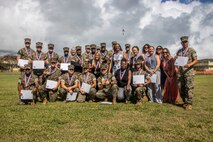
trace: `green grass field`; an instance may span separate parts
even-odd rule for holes
[[[180,107],[168,104],[145,103],[141,107],[137,107],[133,104],[126,105],[121,103],[114,106],[112,105],[101,105],[98,103],[86,103],[82,104],[74,103],[64,103],[62,102],[50,103],[46,106],[40,103],[36,104],[35,109],[30,105],[17,105],[18,100],[17,91],[17,81],[18,75],[9,73],[0,73],[0,141],[6,142],[15,141],[25,142],[26,141],[39,141],[37,142],[46,141],[111,141],[163,141],[161,142],[168,141],[203,141],[213,141],[213,76],[196,76],[195,81],[195,92],[193,110],[191,111],[187,111]]]

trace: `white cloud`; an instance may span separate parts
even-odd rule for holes
[[[181,46],[179,38],[183,35],[187,35],[190,36],[190,45],[196,49],[200,58],[213,58],[213,48],[211,48],[213,37],[213,3],[204,4],[197,1],[192,2],[189,4],[183,4],[176,1],[169,1],[162,3],[156,0],[93,0],[89,1],[81,0],[64,1],[60,2],[56,0],[24,0],[14,1],[16,0],[6,1],[0,0],[0,17],[1,15],[0,28],[1,32],[0,37],[0,50],[9,50],[17,52],[23,45],[23,39],[26,37],[31,37],[33,41],[32,45],[33,49],[36,41],[43,41],[45,44],[45,48],[48,42],[52,42],[56,45],[56,49],[61,55],[63,46],[72,47],[76,45],[84,46],[86,44],[105,42],[107,42],[109,48],[111,45],[111,41],[116,40],[120,42],[123,46],[126,42],[142,47],[145,43],[149,43],[154,46],[161,45],[170,49],[173,55]],[[125,36],[122,35],[122,29],[125,28]]]

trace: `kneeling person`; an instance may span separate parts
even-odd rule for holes
[[[77,78],[77,74],[74,73],[74,65],[69,65],[68,67],[68,71],[67,73],[62,75],[60,81],[61,79],[61,84],[60,93],[62,96],[62,100],[66,100],[67,96],[68,92],[69,93],[72,95],[74,92],[77,93],[79,92],[78,84],[79,82]]]
[[[80,74],[79,79],[79,83],[80,81],[79,86],[80,90],[78,95],[77,102],[85,102],[86,100],[90,101],[94,101],[94,99],[96,92],[96,80],[95,75],[89,72],[89,67],[88,63],[85,63],[83,66],[83,72],[84,73]],[[90,86],[90,90],[88,92],[84,92],[86,91],[83,88],[83,84],[88,86]]]
[[[132,87],[134,94],[136,98],[136,105],[141,105],[141,102],[144,102],[146,98],[146,88],[147,84],[151,83],[151,79],[149,78],[147,73],[142,69],[141,65],[141,61],[139,60],[137,61],[136,61],[135,65],[135,69],[137,70],[133,71],[132,75],[134,76],[139,75],[143,75],[144,77],[144,83],[135,83],[135,79],[134,81],[133,76],[132,78],[133,82]]]
[[[115,78],[111,73],[107,73],[107,65],[105,64],[104,63],[101,67],[101,75],[98,79],[98,86],[99,90],[96,94],[96,97],[100,99],[107,99],[112,96],[113,100],[113,104],[116,104],[116,99],[118,91],[117,83]]]
[[[25,65],[24,70],[24,75],[23,73],[19,79],[18,84],[18,89],[20,97],[19,100],[20,98],[20,104],[27,104],[28,102],[32,102],[33,105],[35,102],[35,100],[38,88],[38,78],[33,74],[31,69],[31,65],[27,64],[29,65]],[[33,97],[32,99],[27,99],[23,98],[22,100],[22,92],[23,94],[22,90],[27,90],[32,91]]]

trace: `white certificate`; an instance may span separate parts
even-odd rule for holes
[[[46,89],[52,89],[56,87],[58,82],[56,81],[51,80],[47,80],[46,87]]]
[[[44,69],[45,68],[44,65],[44,61],[39,60],[35,60],[34,62],[33,60],[33,69]]]
[[[157,81],[157,76],[158,75],[154,74],[151,76],[150,77],[152,83],[156,83]]]
[[[60,66],[60,70],[67,71],[68,69],[68,65],[69,67],[70,63],[61,63]]]
[[[28,64],[28,60],[20,59],[18,61],[18,66],[23,67],[27,64]]]
[[[66,101],[75,101],[77,97],[77,92],[73,92],[72,94],[68,93],[67,94]]]
[[[119,100],[125,99],[124,98],[124,88],[119,87],[117,96]]]
[[[185,66],[186,65],[188,61],[188,57],[178,56],[175,62],[175,65],[178,66]]]
[[[21,95],[21,100],[33,100],[33,97],[32,90],[21,90],[22,96]]]
[[[90,91],[91,85],[90,85],[86,83],[82,83],[82,87],[81,88],[84,92],[89,93]]]
[[[144,84],[144,75],[133,75],[133,84]]]

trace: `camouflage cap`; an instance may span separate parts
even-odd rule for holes
[[[89,64],[88,63],[84,63],[83,66],[83,68],[87,68],[88,69],[89,68]]]
[[[69,71],[70,69],[74,69],[74,65],[69,65],[68,67]]]
[[[76,46],[76,50],[81,50],[81,46]]]
[[[48,48],[54,48],[54,44],[50,43],[48,44]]]
[[[100,50],[100,46],[97,46],[97,50]]]
[[[30,64],[26,64],[24,67],[24,70],[31,69],[31,65]]]
[[[114,45],[117,44],[117,41],[112,41],[113,46]]]
[[[42,47],[43,45],[43,43],[41,42],[36,42],[36,47]]]
[[[25,43],[31,43],[31,39],[29,38],[25,38],[24,41],[25,39]]]
[[[132,46],[128,43],[126,44],[125,45],[126,48]]]
[[[188,41],[188,36],[183,36],[180,38],[181,42]]]
[[[96,45],[94,44],[92,44],[90,45],[91,49],[96,49]]]
[[[57,59],[55,58],[51,58],[50,61],[50,63],[56,63],[57,61]]]
[[[106,43],[100,43],[101,48],[102,47],[106,47]]]
[[[69,52],[69,47],[65,47],[63,48],[64,52],[67,51]]]
[[[101,69],[107,69],[107,64],[102,64],[101,67]]]
[[[90,49],[90,45],[85,45],[85,49]]]

